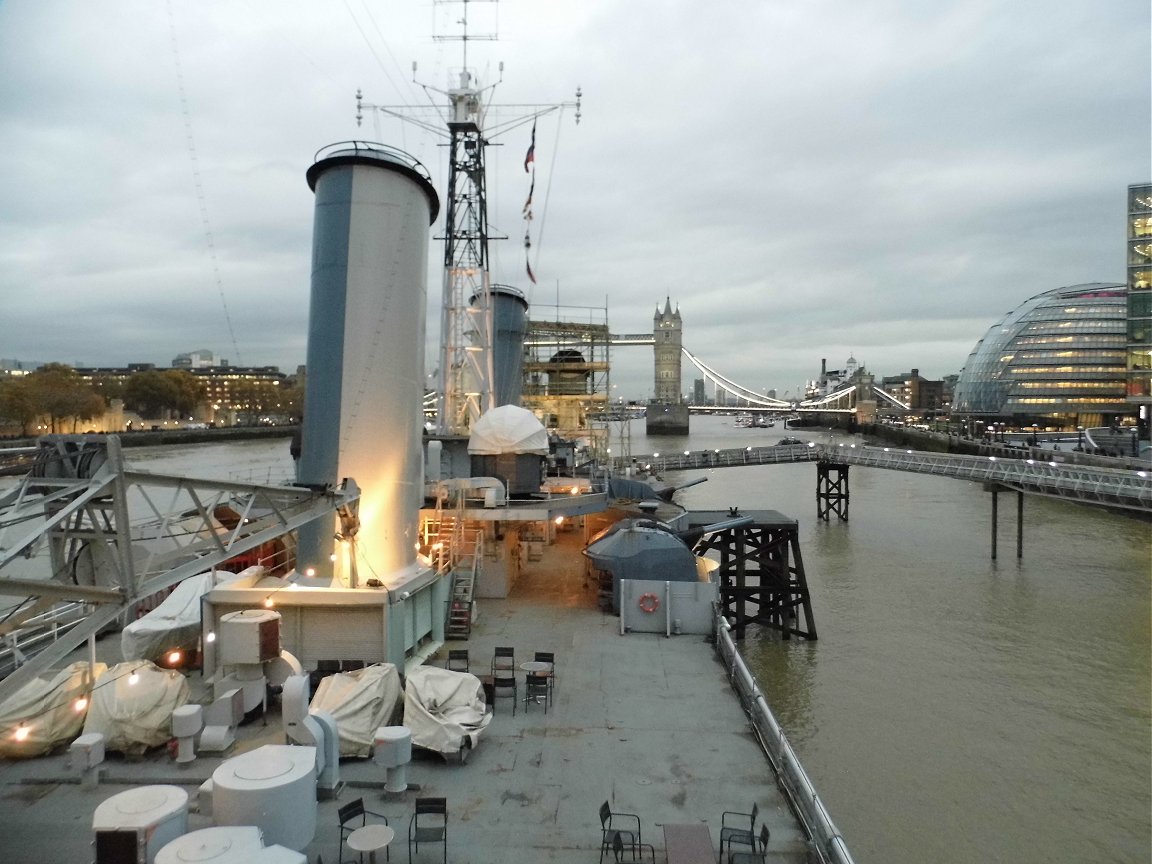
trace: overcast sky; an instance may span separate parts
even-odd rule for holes
[[[534,305],[605,306],[614,333],[650,332],[654,310],[668,295],[685,317],[684,344],[717,370],[747,387],[789,391],[853,355],[880,376],[917,368],[930,378],[958,372],[972,347],[996,319],[1033,294],[1067,284],[1124,280],[1126,185],[1150,180],[1150,12],[1147,0],[931,0],[786,0],[690,2],[679,0],[507,0],[470,5],[471,30],[500,38],[469,43],[469,65],[495,89],[490,124],[523,115],[520,105],[568,102],[583,88],[583,119],[577,126],[571,107],[539,121],[533,288],[524,276],[521,209],[527,190],[522,164],[530,126],[501,135],[489,151],[491,232],[512,238],[492,245],[493,279],[525,289]],[[459,32],[460,5],[434,7],[431,0],[219,0],[0,0],[0,358],[93,365],[168,364],[176,354],[205,347],[237,363],[294,369],[305,357],[313,199],[303,176],[319,147],[364,137],[404,148],[425,163],[443,192],[446,153],[437,137],[370,111],[356,128],[355,91],[374,104],[429,106],[429,97],[411,79],[444,90],[461,67],[461,43],[432,38]],[[652,388],[651,348],[621,348],[612,357],[616,394],[646,399]],[[431,240],[428,339],[436,340],[441,292],[440,243]],[[686,391],[696,371],[685,364]]]

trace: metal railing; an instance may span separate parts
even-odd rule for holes
[[[715,617],[716,649],[724,663],[733,686],[751,720],[758,738],[774,768],[779,784],[791,802],[792,807],[808,836],[811,851],[823,864],[853,864],[853,859],[843,839],[769,707],[754,678],[749,671],[732,637],[729,624],[717,610]]]
[[[56,604],[50,609],[23,622],[19,628],[5,634],[0,640],[0,678],[5,677],[84,620],[90,611],[90,605],[73,601]]]
[[[1026,493],[1055,497],[1078,502],[1152,512],[1152,469],[1146,470],[1074,464],[1053,459],[1011,458],[1000,455],[968,455],[937,453],[893,447],[871,447],[840,443],[834,445],[812,443],[695,451],[635,457],[637,465],[656,472],[816,461],[823,460],[989,483]]]
[[[1152,511],[1152,471],[1075,465],[1050,460],[1001,458],[997,456],[974,456],[934,453],[887,447],[829,446],[815,447],[827,458],[845,463],[920,473],[995,484],[1022,492],[1142,511]]]

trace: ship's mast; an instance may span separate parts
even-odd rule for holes
[[[493,307],[488,247],[490,237],[487,210],[485,152],[492,129],[485,130],[486,101],[499,83],[480,89],[475,73],[467,67],[469,41],[496,39],[495,33],[480,34],[469,30],[468,5],[481,2],[495,6],[496,0],[434,0],[434,5],[462,4],[459,34],[433,37],[438,41],[462,42],[464,66],[458,73],[457,86],[444,92],[423,84],[424,89],[448,97],[449,170],[445,200],[444,256],[443,289],[440,326],[439,394],[437,404],[437,424],[440,434],[467,434],[473,423],[494,405]],[[510,122],[501,123],[498,131],[507,131],[572,103],[541,106],[515,106],[529,111]],[[388,113],[428,129],[430,125],[406,116],[404,109],[365,104],[357,92],[357,123],[366,107]],[[580,119],[580,90],[575,103],[577,124]]]
[[[477,418],[493,406],[492,306],[490,292],[487,204],[485,178],[485,151],[487,143],[483,136],[480,94],[472,84],[472,72],[461,70],[459,87],[448,92],[451,113],[449,118],[450,152],[446,201],[440,377],[438,420],[442,434],[465,434]]]
[[[444,434],[466,434],[477,418],[493,406],[492,305],[490,287],[485,161],[486,140],[484,136],[482,94],[467,63],[469,39],[494,39],[496,34],[470,35],[468,25],[468,0],[458,0],[463,5],[460,35],[437,38],[462,42],[463,63],[457,87],[448,91],[449,168],[445,210],[443,295],[438,410],[438,430]],[[456,0],[436,0],[439,4]]]

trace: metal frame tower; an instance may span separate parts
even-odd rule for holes
[[[490,287],[487,208],[484,152],[487,144],[482,131],[481,92],[472,86],[472,75],[466,68],[460,72],[460,87],[447,92],[451,111],[449,119],[450,152],[445,225],[444,239],[443,303],[441,313],[441,352],[438,406],[438,423],[442,434],[464,434],[481,414],[493,407],[492,301]]]
[[[445,200],[445,233],[435,239],[444,239],[443,297],[440,320],[440,355],[437,406],[437,428],[442,435],[465,435],[478,417],[495,405],[493,304],[488,247],[490,238],[487,210],[485,151],[490,138],[574,103],[576,122],[580,123],[580,88],[573,103],[514,106],[528,112],[488,129],[485,123],[491,92],[500,82],[480,89],[475,75],[468,67],[468,42],[495,39],[495,34],[477,34],[468,30],[468,3],[483,2],[495,5],[496,0],[434,0],[436,5],[463,4],[463,14],[453,20],[462,26],[459,35],[433,37],[438,41],[461,41],[463,48],[463,63],[457,86],[446,91],[421,84],[426,92],[448,97],[449,170]],[[441,135],[444,131],[407,115],[408,106],[367,105],[357,92],[357,121],[359,125],[364,108],[381,111]]]

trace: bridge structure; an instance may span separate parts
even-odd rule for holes
[[[789,401],[771,397],[736,382],[715,369],[687,348],[682,346],[681,353],[717,390],[727,393],[737,401],[737,405],[715,406],[693,406],[693,410],[706,413],[729,411],[735,408],[753,413],[782,413],[860,415],[861,411],[874,415],[878,406],[891,412],[906,413],[910,407],[875,385],[871,375],[862,376],[860,380],[829,393],[802,400]],[[657,343],[654,334],[610,334],[609,343],[612,347],[653,346]]]
[[[853,465],[925,474],[982,483],[992,495],[991,554],[997,558],[998,492],[1017,492],[1017,557],[1023,557],[1023,496],[1034,495],[1152,515],[1152,470],[1072,464],[1054,459],[1029,458],[1028,451],[1003,451],[1014,455],[969,455],[928,452],[892,447],[863,446],[851,443],[823,444],[811,442],[804,444],[689,451],[633,457],[634,463],[654,472],[805,462],[818,462],[818,516],[826,521],[833,512],[843,521],[848,521],[848,468]]]

